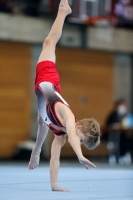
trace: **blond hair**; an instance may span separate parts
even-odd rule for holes
[[[80,129],[82,133],[88,137],[88,140],[86,144],[85,145],[87,149],[91,150],[93,149],[100,144],[100,137],[101,133],[100,130],[100,126],[98,122],[93,118],[91,118],[87,119],[79,120],[78,123],[79,124],[81,125],[81,129]]]

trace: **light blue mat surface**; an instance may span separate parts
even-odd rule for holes
[[[91,169],[87,170],[81,167],[61,167],[59,174],[59,185],[72,191],[67,193],[57,192],[52,192],[50,187],[49,178],[49,167],[44,165],[39,167],[33,171],[29,171],[26,165],[1,165],[0,170],[0,200],[91,200],[95,199],[100,200],[133,200],[133,169],[109,169],[103,168]]]

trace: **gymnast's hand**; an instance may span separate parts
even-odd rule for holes
[[[79,162],[83,165],[84,165],[86,169],[90,169],[88,168],[91,167],[96,168],[96,166],[91,162],[83,156],[82,158],[79,158]]]

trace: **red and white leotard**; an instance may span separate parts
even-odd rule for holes
[[[68,104],[67,103],[61,96],[59,93],[60,91],[60,81],[59,76],[54,63],[50,61],[43,61],[37,65],[36,73],[35,86],[35,91],[37,95],[38,99],[38,111],[43,120],[52,131],[57,135],[61,135],[66,134],[65,129],[58,118],[57,114],[56,113],[55,106],[57,102],[63,103],[65,105],[70,109]],[[75,122],[77,121],[75,117]],[[54,127],[56,126],[57,128]]]

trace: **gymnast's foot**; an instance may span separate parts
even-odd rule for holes
[[[68,15],[72,13],[72,9],[70,7],[68,3],[68,0],[61,0],[59,8],[59,10],[65,11],[66,15]]]
[[[53,188],[52,186],[52,191],[67,192],[69,192],[71,191],[63,188],[57,187],[59,186],[54,186]]]
[[[38,151],[34,148],[32,151],[31,156],[28,167],[30,171],[31,170],[32,170],[38,167],[40,159],[40,154],[41,150]]]

